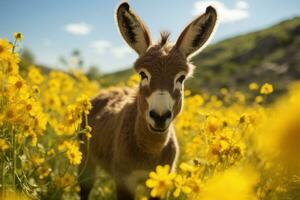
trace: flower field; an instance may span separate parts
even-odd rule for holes
[[[169,166],[157,166],[156,170],[149,174],[149,179],[138,190],[138,199],[147,200],[146,190],[150,191],[151,196],[171,199],[220,200],[295,200],[300,198],[300,82],[295,82],[290,85],[286,94],[270,104],[268,99],[275,89],[269,82],[262,85],[254,83],[249,83],[249,95],[226,88],[220,88],[219,94],[213,95],[208,93],[192,94],[186,89],[183,113],[175,120],[175,125],[180,148],[180,156],[178,160],[176,172],[169,172]],[[0,159],[0,186],[2,199],[79,199],[78,194],[80,190],[77,177],[81,173],[76,169],[81,162],[82,156],[79,147],[80,142],[78,135],[89,138],[93,137],[90,126],[81,125],[91,108],[89,99],[102,89],[98,82],[88,80],[81,71],[73,70],[69,72],[53,71],[47,74],[41,73],[40,69],[32,65],[26,72],[18,70],[20,59],[16,49],[17,44],[22,40],[22,34],[16,33],[12,43],[5,39],[0,39]],[[98,181],[93,190],[91,199],[115,199],[114,186],[110,178],[100,168]],[[139,81],[139,77],[133,76],[125,85],[133,88]]]

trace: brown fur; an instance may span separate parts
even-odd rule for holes
[[[183,88],[179,89],[174,87],[176,83],[175,76],[183,72],[188,75],[192,73],[193,67],[188,61],[187,57],[203,45],[208,38],[215,24],[215,11],[210,9],[203,15],[190,24],[183,32],[174,46],[168,41],[169,33],[162,33],[160,41],[155,44],[151,43],[148,30],[136,14],[134,14],[127,3],[122,3],[117,10],[117,19],[120,31],[126,42],[140,54],[134,65],[134,69],[138,72],[143,69],[147,71],[151,76],[148,86],[140,84],[139,88],[135,89],[124,88],[120,89],[115,88],[102,91],[95,97],[91,101],[93,107],[88,117],[88,123],[92,128],[92,137],[90,141],[90,150],[88,151],[88,143],[86,140],[81,147],[83,154],[83,160],[79,170],[83,172],[79,177],[81,184],[81,198],[86,200],[93,185],[95,178],[95,169],[98,164],[108,172],[113,177],[116,182],[118,199],[130,200],[134,199],[134,192],[137,184],[140,182],[144,183],[149,172],[155,169],[156,165],[170,165],[173,171],[177,159],[179,150],[173,124],[172,122],[182,109],[183,97]],[[174,101],[171,120],[165,131],[161,133],[157,133],[149,128],[147,118],[149,111],[148,98],[156,91],[164,91],[168,93]],[[198,29],[203,32],[197,33]]]
[[[93,108],[88,118],[89,125],[93,128],[92,134],[93,136],[90,142],[90,157],[84,156],[81,168],[84,168],[87,161],[85,172],[82,176],[83,183],[82,186],[82,195],[87,188],[93,185],[95,175],[96,163],[97,163],[113,176],[117,183],[117,187],[124,188],[119,190],[123,191],[126,190],[132,199],[133,194],[132,191],[128,191],[127,184],[124,179],[133,172],[139,170],[144,170],[148,172],[155,169],[156,165],[161,165],[168,164],[172,166],[177,155],[178,151],[177,141],[174,132],[173,127],[170,127],[170,131],[165,135],[155,135],[149,131],[146,127],[144,118],[138,114],[137,105],[136,91],[128,89],[111,89],[100,93],[91,101]],[[87,147],[83,145],[81,151],[87,156]],[[140,181],[144,182],[146,177]],[[122,196],[118,199],[123,199]]]

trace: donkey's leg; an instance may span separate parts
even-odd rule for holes
[[[126,184],[122,183],[117,183],[116,185],[117,195],[117,199],[120,200],[134,200],[134,194],[131,192],[130,191],[126,186]]]
[[[83,160],[79,167],[79,172],[78,170],[79,177],[79,181],[81,189],[80,192],[80,199],[83,200],[88,200],[89,194],[94,185],[96,174],[96,164],[88,161]]]

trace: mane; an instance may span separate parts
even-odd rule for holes
[[[156,44],[151,47],[153,48],[150,48],[154,51],[157,51],[161,53],[166,54],[170,52],[173,46],[171,42],[169,41],[170,33],[166,31],[162,31],[161,33],[160,31],[160,38]]]
[[[161,31],[163,32],[160,32],[160,39],[158,43],[162,49],[169,41],[170,32],[165,31]]]

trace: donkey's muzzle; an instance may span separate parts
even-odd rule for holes
[[[172,117],[172,114],[170,110],[168,110],[164,113],[162,114],[158,114],[155,110],[151,110],[149,113],[149,115],[153,120],[155,123],[155,127],[152,128],[159,129],[166,129],[166,121]]]

